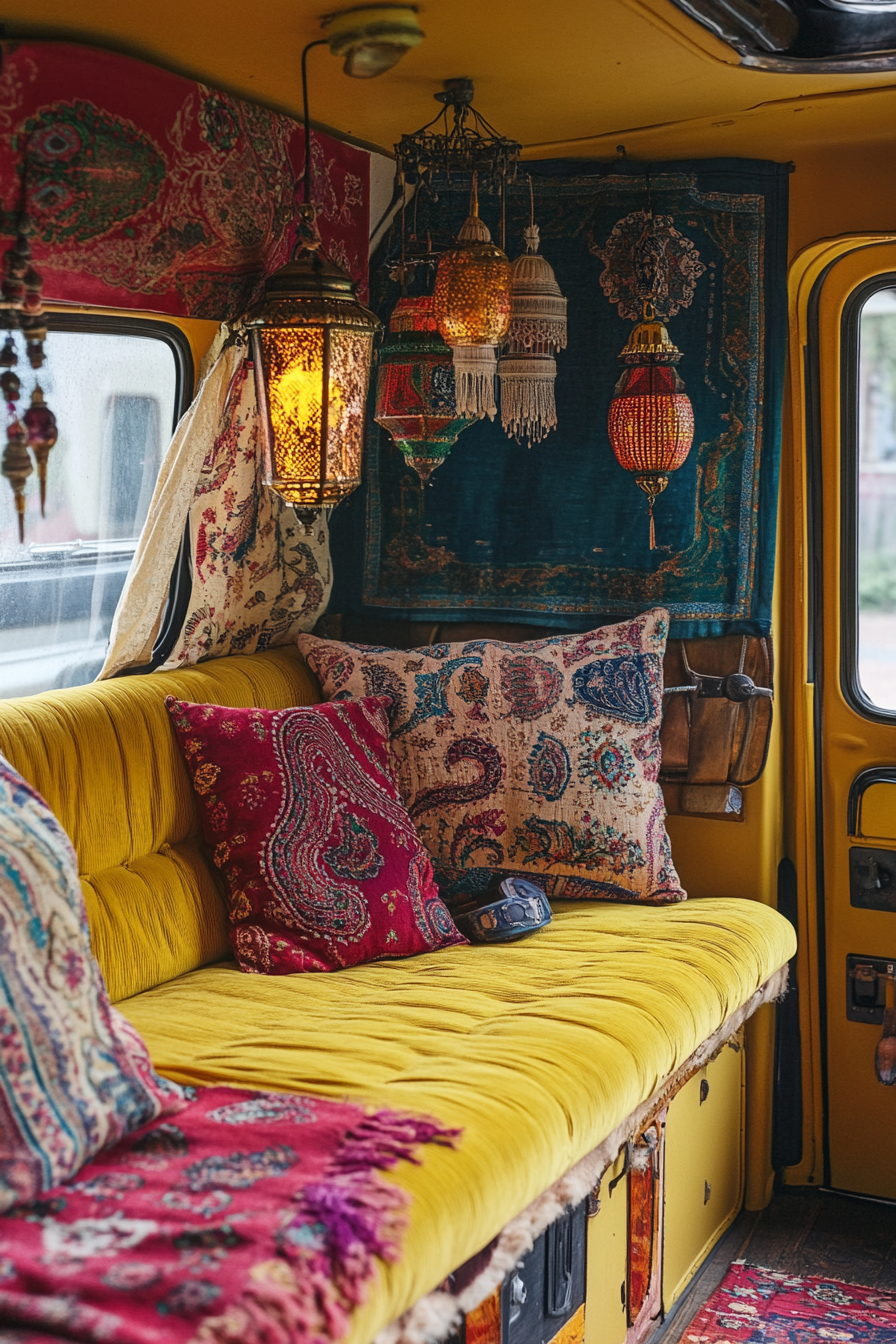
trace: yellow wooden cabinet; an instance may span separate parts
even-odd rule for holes
[[[743,1121],[744,1051],[736,1041],[723,1047],[718,1056],[689,1080],[673,1099],[668,1110],[665,1138],[663,1302],[667,1312],[687,1286],[699,1266],[738,1213],[743,1197]]]
[[[628,1238],[628,1200],[625,1173],[625,1148],[616,1162],[605,1174],[601,1182],[599,1212],[587,1222],[586,1300],[584,1344],[623,1344],[627,1330],[626,1297]]]

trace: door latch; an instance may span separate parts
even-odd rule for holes
[[[888,974],[892,974],[894,962],[888,959],[851,954],[847,957],[846,976],[846,1015],[848,1020],[882,1026],[886,1002],[886,984]]]
[[[850,851],[850,901],[852,906],[867,909],[896,912],[896,851],[879,849],[862,846],[851,846]]]

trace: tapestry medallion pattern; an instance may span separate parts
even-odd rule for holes
[[[528,163],[506,196],[507,251],[516,256],[529,215],[529,172],[544,252],[568,301],[569,341],[557,358],[557,430],[529,451],[506,437],[499,418],[466,428],[424,491],[385,431],[370,423],[365,491],[334,516],[335,610],[430,619],[510,619],[580,630],[661,604],[670,611],[673,635],[767,634],[771,611],[786,312],[787,165],[747,160],[713,160],[645,165],[623,160],[609,165],[566,160]],[[696,419],[693,448],[655,503],[656,548],[651,550],[648,505],[632,474],[616,462],[607,432],[608,408],[622,370],[619,355],[651,289],[657,320],[667,321]],[[467,183],[442,184],[415,202],[417,237],[455,233],[467,212]],[[397,228],[371,263],[372,303],[386,321],[401,294],[392,274],[402,243]],[[500,204],[486,195],[480,207],[495,238],[500,239]],[[419,272],[410,288],[424,288]]]
[[[36,231],[32,241],[35,263],[45,280],[45,298],[219,320],[232,319],[259,295],[264,278],[290,258],[304,159],[302,130],[296,121],[130,57],[71,43],[3,43],[0,79],[0,199],[3,233],[13,235],[23,205]],[[314,195],[319,207],[318,226],[326,255],[365,287],[367,282],[369,154],[315,131],[312,141]]]

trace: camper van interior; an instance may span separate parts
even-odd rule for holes
[[[0,1341],[120,1344],[896,1344],[896,800],[896,4],[893,0],[381,0],[322,13],[312,0],[125,5],[99,0],[5,0],[0,14],[0,749]]]

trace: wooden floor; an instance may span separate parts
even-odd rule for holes
[[[720,1284],[731,1263],[737,1260],[797,1275],[820,1274],[857,1284],[896,1291],[896,1205],[878,1204],[801,1187],[776,1195],[767,1209],[759,1213],[742,1213],[717,1247],[686,1295],[679,1301],[653,1340],[668,1344],[678,1344],[695,1314]]]

